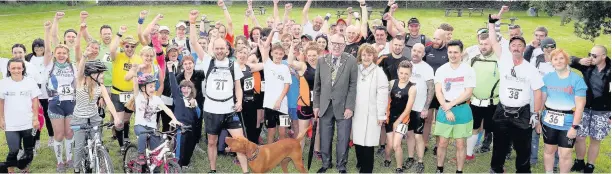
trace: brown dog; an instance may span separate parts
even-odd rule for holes
[[[270,171],[280,163],[284,173],[289,173],[287,168],[289,161],[293,161],[294,166],[302,173],[306,173],[302,159],[302,150],[300,143],[306,133],[310,128],[301,131],[296,139],[290,138],[282,139],[274,143],[260,146],[247,140],[247,139],[243,137],[234,138],[226,137],[226,143],[230,147],[230,151],[245,154],[248,160],[248,164],[252,173],[266,173]]]

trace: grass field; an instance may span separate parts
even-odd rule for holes
[[[61,10],[66,12],[66,17],[61,21],[60,32],[70,28],[76,28],[79,20],[78,13],[83,10],[88,11],[90,15],[88,25],[93,36],[98,38],[98,27],[106,23],[117,29],[121,24],[129,27],[128,34],[136,35],[136,25],[139,11],[146,9],[150,14],[145,23],[150,22],[154,15],[162,12],[165,16],[160,25],[174,26],[178,20],[187,19],[188,11],[195,8],[213,20],[224,20],[221,9],[216,6],[158,6],[123,6],[101,7],[89,5],[76,7],[68,7],[64,5],[54,4],[43,5],[39,4],[26,6],[0,6],[0,39],[0,57],[11,57],[10,48],[15,43],[24,43],[30,52],[31,42],[36,38],[43,37],[43,21],[52,20],[55,11]],[[548,26],[549,35],[557,41],[558,48],[564,48],[571,54],[581,57],[586,56],[593,44],[600,44],[610,47],[610,35],[604,35],[596,40],[595,43],[577,38],[573,32],[573,25],[560,26],[559,17],[528,17],[524,11],[512,11],[505,14],[506,19],[513,16],[520,18],[516,23],[522,26],[525,38],[529,41],[533,38],[532,31],[538,26]],[[466,46],[476,45],[475,30],[485,26],[486,17],[444,17],[444,11],[440,9],[401,9],[395,15],[399,19],[406,20],[413,16],[418,17],[422,25],[421,30],[424,34],[430,36],[439,24],[445,22],[455,26],[454,38],[463,40]],[[55,160],[53,150],[45,145],[48,138],[44,129],[41,142],[42,146],[31,167],[33,172],[51,173],[55,171]],[[596,163],[596,173],[610,173],[610,138],[608,137],[602,144],[599,158]],[[464,172],[488,172],[491,153],[477,154],[476,160],[466,164],[464,168]],[[206,152],[195,151],[192,159],[193,167],[187,172],[209,172],[209,163]],[[121,158],[118,152],[119,147],[115,141],[110,141],[110,130],[104,132],[106,142],[114,161],[116,173],[121,171]],[[230,9],[235,27],[234,33],[241,34],[245,6],[233,5]],[[220,156],[217,165],[217,171],[225,173],[237,173],[241,172],[240,168],[232,163],[232,158]],[[378,173],[389,173],[394,172],[394,168],[382,168],[383,156],[376,156],[374,171]],[[435,159],[430,150],[425,157],[426,172],[435,172]],[[335,13],[336,9],[326,8],[315,8],[310,10],[310,16],[323,15],[328,12]],[[354,149],[350,150],[348,166],[350,172],[357,172]],[[0,157],[6,156],[7,151],[4,134],[0,134]],[[543,159],[542,150],[539,151],[539,163],[531,169],[539,173],[544,172],[542,161]],[[291,14],[293,19],[300,21],[301,9],[295,6]],[[506,168],[508,172],[514,172],[514,153],[511,160],[507,161]],[[455,165],[448,162],[444,171],[449,172],[455,171]],[[315,172],[321,165],[320,161],[315,159],[311,172]],[[448,161],[454,157],[454,148],[450,146],[447,158]],[[265,24],[265,16],[258,16],[260,23]],[[496,13],[498,9],[488,9],[485,13]],[[371,18],[380,18],[378,14],[373,14]],[[268,14],[272,14],[272,9],[268,7]],[[281,172],[280,167],[272,172]],[[433,141],[430,141],[429,147],[433,147]],[[292,173],[297,171],[290,166]],[[539,149],[543,149],[542,142]],[[132,132],[131,139],[135,137]],[[336,20],[335,15],[331,20]],[[505,33],[505,27],[501,30]],[[336,172],[335,169],[329,172]]]

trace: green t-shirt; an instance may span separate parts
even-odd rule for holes
[[[499,84],[498,82],[500,78],[499,71],[497,64],[497,60],[496,55],[492,54],[486,57],[479,54],[474,58],[473,57],[472,62],[469,62],[472,67],[476,73],[476,86],[473,92],[473,97],[480,99],[487,99],[491,98],[491,91],[493,90],[493,104],[499,104]]]
[[[107,68],[107,71],[105,71],[104,76],[104,85],[108,87],[112,86],[112,68],[113,68],[112,64],[112,60],[110,56],[110,53],[109,46],[104,44],[100,44],[99,53],[97,57],[97,59],[103,62]]]

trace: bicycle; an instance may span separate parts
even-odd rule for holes
[[[159,173],[159,169],[163,169],[163,173],[181,173],[181,168],[176,159],[175,154],[177,129],[179,129],[178,126],[171,130],[166,132],[154,130],[143,131],[139,136],[147,136],[147,141],[145,155],[146,165],[138,165],[138,155],[137,144],[128,144],[123,157],[124,163],[124,173]],[[149,142],[152,133],[156,136],[161,136],[163,142],[152,150],[151,149]],[[191,130],[191,126],[180,126],[181,134]]]
[[[75,126],[70,126],[73,131],[83,130],[81,131],[86,131],[86,136],[85,138],[86,142],[86,146],[81,150],[86,152],[81,153],[83,155],[81,163],[76,165],[78,166],[74,168],[80,168],[80,172],[91,173],[113,173],[113,163],[107,148],[102,145],[101,135],[101,131],[98,131],[102,128],[110,129],[114,124],[112,123],[108,123],[97,126],[91,126],[89,122],[85,125]],[[94,135],[92,138],[90,135],[91,131],[94,131]]]

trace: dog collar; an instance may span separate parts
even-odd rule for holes
[[[253,153],[252,152],[252,157],[250,157],[246,160],[251,161],[252,161],[256,159],[259,153],[259,147],[261,146],[257,146],[257,147]]]

